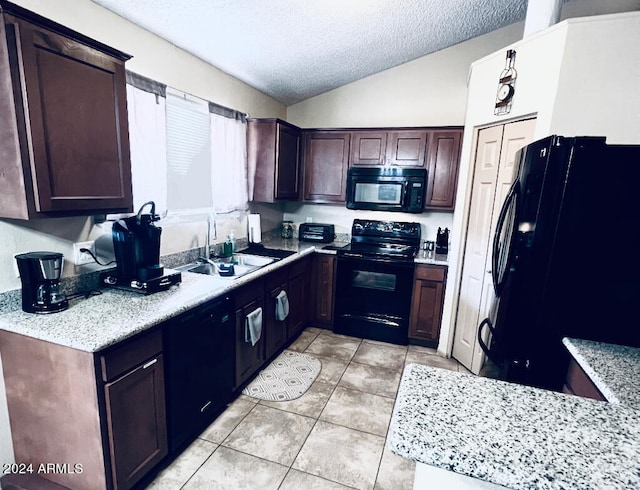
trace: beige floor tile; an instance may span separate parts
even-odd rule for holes
[[[359,363],[400,371],[403,370],[407,349],[406,347],[375,343],[366,340],[362,342],[352,360]]]
[[[318,327],[308,327],[303,331],[308,332],[310,332],[319,334],[325,332],[329,332],[331,331],[324,328]]]
[[[395,399],[401,377],[401,372],[353,362],[349,364],[338,385],[345,387]]]
[[[291,413],[261,405],[257,405],[236,428],[223,443],[223,446],[238,450],[270,461],[290,466],[295,458],[315,423],[315,419]]]
[[[311,343],[319,334],[318,332],[312,332],[305,329],[300,335],[287,349],[292,350],[298,352],[304,352]]]
[[[307,351],[306,353],[318,359],[322,365],[321,371],[316,380],[329,383],[335,386],[339,382],[349,363],[350,362],[346,360],[312,354]]]
[[[251,397],[241,396],[228,406],[226,410],[211,424],[201,433],[199,437],[206,440],[217,443],[223,442],[228,436],[256,405],[257,400],[251,401],[246,399]]]
[[[407,354],[406,360],[406,364],[415,363],[454,371],[458,371],[458,363],[455,359],[442,357],[442,356],[430,354],[425,352],[418,352],[410,350]]]
[[[412,490],[415,476],[415,462],[416,461],[393,454],[389,448],[385,446],[375,485],[375,490]]]
[[[437,349],[434,348],[421,346],[412,344],[408,346],[408,351],[410,352],[414,352],[418,353],[427,354],[437,355]]]
[[[336,385],[322,381],[316,380],[308,390],[300,397],[294,400],[278,402],[266,401],[263,400],[259,402],[261,405],[314,418],[318,418],[330,397]]]
[[[305,353],[313,355],[314,354],[327,357],[331,357],[349,361],[351,360],[357,349],[360,344],[360,340],[321,333],[323,334],[318,335],[305,351]]]
[[[384,445],[384,438],[322,421],[318,421],[311,432],[294,463],[292,468],[308,473],[345,485],[365,490],[369,490],[373,488]]]
[[[394,403],[393,399],[338,386],[335,390],[320,417],[321,420],[385,437],[387,433]]]
[[[189,490],[277,490],[288,471],[287,467],[224,447],[220,446],[195,474],[183,488]]]
[[[147,488],[154,490],[172,490],[181,488],[212,454],[218,445],[208,441],[197,439],[189,445],[172,464],[160,473]]]
[[[291,469],[285,478],[279,490],[347,490],[352,488],[310,474],[301,472],[297,470]]]

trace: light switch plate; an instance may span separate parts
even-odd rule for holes
[[[94,261],[90,254],[79,251],[83,248],[89,249],[95,256],[95,241],[88,241],[86,242],[82,242],[74,243],[74,263],[77,265],[82,265],[95,262]]]

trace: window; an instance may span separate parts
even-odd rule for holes
[[[166,114],[167,148],[167,206],[170,211],[180,211],[213,208],[211,156],[211,133],[210,116],[207,102],[170,89],[167,92]]]
[[[223,213],[247,209],[246,130],[244,115],[170,88],[128,72],[127,96],[128,100],[134,206],[134,212],[144,203],[151,200],[155,202],[157,212],[173,217],[208,214],[212,212]]]

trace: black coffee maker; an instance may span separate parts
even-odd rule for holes
[[[64,261],[63,254],[55,252],[31,252],[15,255],[22,284],[22,310],[31,313],[50,313],[62,311],[68,308],[68,301],[65,295],[61,292],[59,283]]]
[[[162,228],[154,224],[161,218],[155,212],[155,204],[152,200],[141,206],[136,216],[118,220],[113,224],[112,231],[113,244],[117,267],[115,277],[111,276],[104,280],[105,284],[124,286],[148,293],[166,289],[172,285],[180,282],[181,276],[179,272],[165,273],[163,265],[159,263],[160,255],[160,240]],[[151,209],[149,214],[143,214],[143,209],[149,205]]]

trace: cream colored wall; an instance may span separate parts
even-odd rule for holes
[[[473,140],[476,128],[522,118],[532,115],[537,115],[535,139],[554,134],[578,135],[591,134],[607,135],[611,141],[640,143],[637,137],[640,126],[638,103],[640,92],[636,79],[626,79],[608,71],[613,66],[619,67],[632,58],[630,73],[637,74],[640,46],[638,42],[638,12],[587,18],[570,19],[504,48],[472,65],[457,197],[453,222],[451,260],[447,282],[439,349],[444,355],[451,352],[463,253],[464,233],[467,223],[473,172]],[[503,66],[505,53],[510,47],[517,51],[516,66],[518,74],[512,112],[506,117],[494,116],[493,111],[498,76]],[[607,89],[613,82],[615,93],[628,92],[633,100],[628,104],[620,103],[613,106],[598,101],[607,95]]]
[[[291,106],[287,107],[287,120],[301,127],[309,128],[336,127],[426,126],[462,125],[464,121],[467,96],[467,82],[470,63],[522,37],[523,23],[518,23],[498,30],[354,82]]]
[[[250,114],[257,117],[285,117],[286,109],[283,105],[210,65],[88,0],[16,0],[17,4],[132,55],[132,59],[127,62],[127,69],[167,84],[173,87],[209,100]],[[0,220],[0,248],[3,252],[0,256],[0,292],[20,287],[20,282],[14,272],[14,254],[34,250],[50,250],[62,252],[66,256],[65,277],[91,270],[92,266],[74,267],[71,262],[74,242],[93,239],[110,230],[94,226],[91,218],[73,218],[38,220],[28,222],[5,220]],[[163,226],[162,253],[171,253],[204,244],[205,221],[196,222]],[[219,222],[219,236],[226,237],[226,233],[232,228],[238,237],[245,233],[246,223],[243,216],[234,216]]]
[[[640,144],[640,12],[626,14],[592,18],[586,18],[568,24],[567,40],[559,77],[558,87],[548,133],[569,136],[589,135],[594,136],[606,136],[609,144]],[[597,28],[597,36],[592,35]]]

